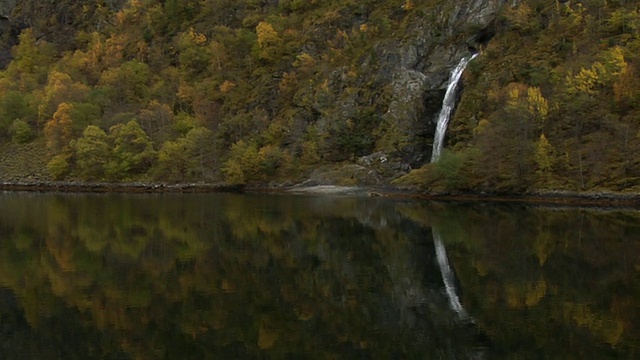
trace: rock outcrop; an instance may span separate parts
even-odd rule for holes
[[[279,101],[285,103],[287,122],[280,145],[290,153],[298,155],[308,151],[309,164],[336,164],[349,163],[348,174],[338,171],[339,177],[368,184],[386,183],[429,161],[436,122],[449,75],[461,58],[475,51],[492,37],[495,21],[502,8],[511,4],[505,0],[446,0],[435,5],[423,4],[420,10],[411,11],[398,7],[374,20],[372,4],[342,8],[343,13],[326,24],[320,22],[305,36],[301,50],[292,55],[294,70],[284,67],[273,73],[274,84],[277,80],[284,90],[265,97],[247,107],[259,107],[267,120],[280,115]],[[64,40],[65,29],[75,26],[66,16],[84,3],[63,2],[37,3],[40,7],[28,6],[15,0],[0,2],[0,30],[3,36],[0,45],[0,70],[10,61],[10,49],[20,28],[28,25],[35,26],[42,39],[55,44],[60,54],[72,47],[74,42]],[[48,10],[36,12],[48,15],[32,24],[30,17],[41,7]],[[314,173],[318,179],[333,178],[317,168]],[[125,4],[124,0],[110,1],[114,10]],[[306,137],[313,146],[306,149],[301,139]],[[386,25],[384,21],[402,26],[402,30]],[[291,77],[283,82],[283,73]],[[285,91],[290,99],[282,100]],[[376,25],[385,30],[376,32]],[[50,22],[58,26],[51,29]],[[341,60],[332,62],[334,56]],[[13,13],[16,18],[9,20]]]
[[[410,28],[396,33],[390,38],[378,41],[373,47],[373,55],[362,57],[359,62],[359,73],[366,74],[357,80],[357,87],[373,89],[370,94],[364,95],[349,91],[348,69],[335,69],[327,82],[326,92],[300,94],[299,98],[315,99],[306,103],[299,101],[298,106],[310,110],[311,118],[316,118],[316,127],[320,134],[332,139],[332,127],[347,123],[361,115],[355,110],[369,104],[377,104],[376,127],[373,132],[377,140],[368,153],[360,153],[359,172],[365,172],[378,183],[386,183],[428,162],[430,158],[437,119],[451,71],[462,58],[476,52],[493,37],[497,15],[510,3],[505,0],[466,0],[443,2],[432,9],[431,13],[416,14],[406,22]],[[375,167],[367,164],[368,154],[384,153],[388,161]],[[333,145],[328,147],[324,159],[331,161],[354,160],[340,157]],[[324,173],[320,167],[313,174]]]
[[[0,69],[5,68],[11,59],[11,47],[16,44],[18,34],[10,19],[13,10],[18,0],[5,0],[0,2]]]
[[[360,60],[360,67],[371,77],[359,80],[360,84],[375,84],[381,91],[377,98],[364,99],[358,98],[358,94],[339,95],[346,86],[340,77],[333,77],[329,83],[330,96],[316,97],[324,99],[324,104],[315,103],[314,109],[320,116],[318,130],[329,134],[328,124],[343,123],[353,117],[355,105],[380,100],[388,102],[386,108],[379,116],[377,128],[374,133],[377,137],[376,143],[369,153],[384,153],[398,171],[391,175],[386,171],[384,175],[379,177],[381,182],[386,182],[428,162],[431,157],[431,151],[436,124],[450,73],[461,58],[479,50],[493,36],[496,18],[504,6],[509,6],[505,0],[467,0],[463,1],[447,1],[437,6],[429,13],[409,19],[409,31],[378,42],[374,47],[374,55]]]
[[[388,73],[381,75],[390,78],[391,102],[381,124],[381,136],[376,148],[400,156],[402,161],[412,167],[419,166],[429,160],[436,119],[439,110],[449,74],[463,56],[467,56],[491,38],[496,17],[505,4],[505,0],[469,0],[457,2],[447,2],[436,8],[431,17],[435,22],[416,22],[413,30],[404,40],[395,40],[378,48],[380,58],[387,62],[384,66]]]
[[[17,0],[4,0],[0,2],[0,17],[5,18],[9,18],[11,13],[17,2]]]

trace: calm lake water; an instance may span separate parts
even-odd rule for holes
[[[631,210],[573,209],[484,204],[448,204],[359,197],[209,194],[205,195],[91,195],[0,193],[0,359],[506,359],[640,359],[640,212]]]

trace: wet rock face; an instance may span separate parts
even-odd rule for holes
[[[0,1],[0,17],[5,18],[9,18],[10,15],[17,2],[17,0],[4,0]]]
[[[467,2],[466,6],[460,8],[458,18],[468,26],[480,29],[486,28],[493,22],[501,8],[507,1],[503,0],[474,0]]]
[[[415,166],[423,160],[423,151],[417,144],[424,142],[431,132],[428,121],[420,121],[425,111],[425,97],[428,87],[428,78],[422,73],[415,70],[406,70],[397,72],[395,77],[391,82],[393,96],[387,112],[382,117],[382,127],[384,134],[377,144],[378,148],[391,153],[400,158],[405,162]]]
[[[378,77],[389,82],[388,91],[391,101],[387,112],[383,115],[379,131],[380,137],[375,147],[401,159],[402,162],[414,168],[424,164],[431,156],[431,149],[436,120],[450,73],[462,57],[467,56],[482,43],[487,42],[492,35],[494,22],[501,9],[508,2],[504,0],[468,0],[464,1],[446,1],[431,14],[426,16],[424,22],[416,22],[408,38],[377,46],[377,56],[380,60]]]
[[[11,60],[11,47],[17,43],[17,36],[19,32],[11,21],[10,18],[13,10],[18,0],[2,0],[0,3],[0,69],[4,69]]]
[[[11,59],[10,42],[11,41],[7,41],[7,44],[3,46],[0,42],[0,69],[4,69],[7,66]],[[11,34],[12,30],[9,20],[3,17],[0,17],[0,34]]]

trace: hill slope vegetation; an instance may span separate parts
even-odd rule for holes
[[[640,20],[637,1],[479,1],[449,2],[400,0],[378,1],[220,0],[108,0],[96,1],[19,2],[10,10],[8,28],[0,40],[13,56],[0,73],[0,141],[6,146],[24,143],[42,147],[44,171],[50,179],[78,179],[88,181],[221,181],[231,183],[302,181],[314,170],[341,165],[340,177],[326,182],[388,182],[416,169],[396,182],[438,189],[461,191],[521,192],[540,190],[637,191],[640,184],[640,132],[638,70]],[[449,70],[470,50],[482,53],[467,69],[458,109],[449,129],[446,152],[437,164],[428,164],[432,130]],[[10,166],[2,177],[12,178]]]

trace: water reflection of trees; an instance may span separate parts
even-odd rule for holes
[[[137,358],[204,358],[315,357],[418,358],[435,354],[452,359],[478,355],[476,332],[489,339],[486,356],[530,358],[564,356],[577,358],[610,357],[634,358],[638,349],[639,249],[640,222],[636,212],[532,208],[520,206],[448,205],[388,201],[383,199],[278,197],[223,195],[183,196],[179,195],[123,196],[4,194],[0,200],[0,287],[10,288],[26,318],[23,325],[0,300],[0,317],[11,320],[16,334],[41,343],[33,349],[57,346],[53,339],[73,345],[67,353],[84,352],[103,358],[123,358],[122,350]],[[438,226],[460,286],[462,303],[476,322],[473,328],[459,324],[444,295],[441,275],[436,268],[430,226]],[[53,337],[46,329],[55,328],[59,335]],[[26,323],[34,330],[27,335]]]
[[[424,270],[416,271],[419,259],[415,259],[416,235],[425,236],[429,230],[410,221],[382,200],[370,199],[281,197],[276,200],[257,196],[214,195],[210,196],[83,196],[22,194],[3,197],[0,203],[0,229],[5,240],[0,245],[0,284],[14,291],[30,324],[37,328],[42,319],[60,316],[62,309],[75,309],[80,315],[80,322],[93,324],[97,330],[112,333],[121,348],[139,358],[203,358],[217,355],[227,358],[261,358],[267,350],[270,357],[421,357],[427,352],[455,355],[469,351],[466,346],[454,342],[452,338],[466,339],[468,333],[454,324],[440,293],[424,287]]]
[[[640,286],[638,279],[640,268],[640,215],[636,211],[587,209],[538,208],[522,206],[490,206],[477,204],[431,208],[432,219],[446,230],[445,236],[464,292],[464,299],[470,312],[477,314],[478,326],[492,339],[494,352],[500,356],[517,354],[522,358],[537,358],[542,354],[580,359],[586,358],[637,357],[640,344],[639,312]]]

